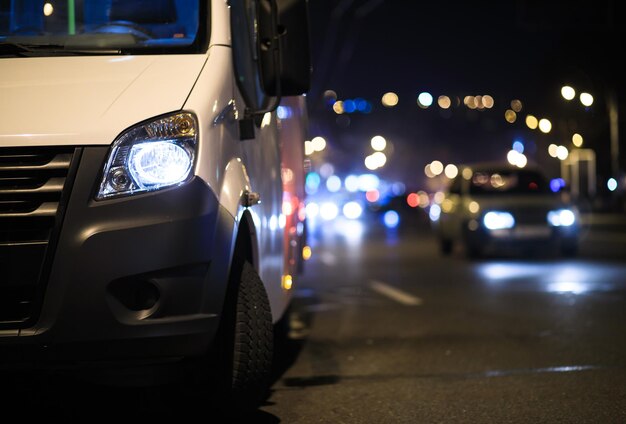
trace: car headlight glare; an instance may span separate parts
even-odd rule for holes
[[[560,209],[558,210],[550,211],[547,216],[548,223],[552,226],[559,227],[563,227],[572,226],[576,222],[576,218],[575,214],[572,210],[568,209]]]
[[[126,131],[115,140],[106,162],[100,187],[96,198],[101,199],[155,190],[181,184],[188,180],[192,174],[196,154],[197,136],[197,123],[195,117],[189,113],[182,112],[159,118],[136,126]]]
[[[490,230],[494,230],[509,229],[515,226],[515,220],[512,214],[508,212],[494,211],[490,211],[484,215],[483,219],[483,223],[486,228]]]

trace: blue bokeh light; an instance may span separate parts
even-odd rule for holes
[[[393,210],[388,210],[383,216],[383,221],[386,227],[390,229],[396,228],[399,224],[400,220],[400,218],[397,212]]]
[[[351,113],[355,112],[356,108],[356,105],[354,101],[350,99],[348,99],[343,101],[343,108],[345,113]]]
[[[566,181],[562,178],[555,178],[550,181],[550,187],[552,192],[556,193],[558,192],[566,186]]]
[[[307,174],[305,184],[305,188],[307,193],[309,194],[313,194],[317,192],[321,182],[321,178],[319,174],[316,172],[311,172]]]

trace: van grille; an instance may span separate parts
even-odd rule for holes
[[[37,148],[0,148],[0,324],[21,323],[26,322],[36,314],[36,304],[43,291],[42,282],[45,280],[53,249],[49,247],[55,242],[63,209],[63,203],[67,195],[71,165],[75,152],[75,148],[39,147]]]

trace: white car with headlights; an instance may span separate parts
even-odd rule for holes
[[[452,180],[439,207],[441,211],[434,222],[442,253],[449,254],[457,243],[463,245],[468,256],[476,257],[488,252],[511,250],[549,245],[558,249],[563,255],[570,256],[577,253],[579,240],[580,222],[578,209],[566,199],[559,183],[550,183],[540,169],[530,167],[520,168],[506,164],[485,164],[460,167],[459,175]]]

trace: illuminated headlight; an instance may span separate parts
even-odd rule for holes
[[[114,141],[103,171],[103,176],[96,198],[101,199],[155,190],[181,184],[191,178],[196,154],[197,136],[197,123],[193,114],[184,112],[158,118],[133,127],[122,134]]]
[[[558,210],[550,211],[547,216],[548,223],[552,226],[559,227],[571,226],[575,223],[576,219],[575,213],[569,209],[560,209]]]
[[[486,228],[490,230],[511,229],[515,224],[515,220],[512,214],[508,212],[494,211],[490,211],[484,215],[483,219],[483,223]]]

